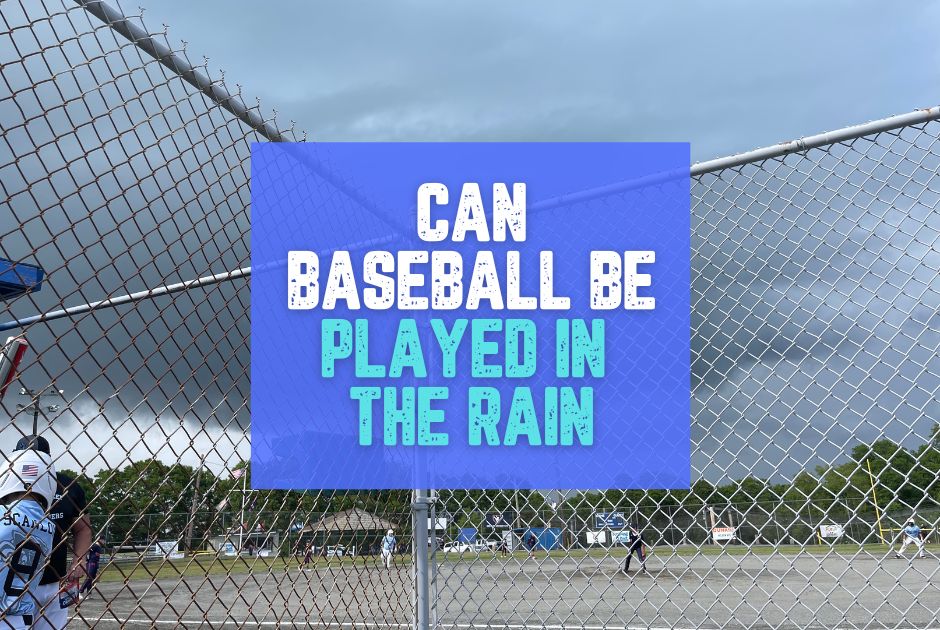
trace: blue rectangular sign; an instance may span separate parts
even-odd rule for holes
[[[689,145],[676,143],[383,143],[289,144],[254,144],[252,152],[251,408],[252,487],[289,489],[418,488],[688,488],[690,479],[690,282]]]
[[[618,512],[614,512],[610,513],[597,513],[595,516],[595,529],[602,529],[606,528],[613,529],[624,529],[626,526],[626,521],[622,513]]]

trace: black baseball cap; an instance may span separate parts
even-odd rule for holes
[[[16,451],[29,450],[35,450],[50,455],[50,449],[48,441],[44,437],[36,435],[28,435],[23,437],[18,441],[14,450]]]

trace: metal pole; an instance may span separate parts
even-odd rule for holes
[[[835,131],[818,134],[726,157],[698,163],[692,166],[691,173],[692,178],[708,173],[804,151],[908,126],[926,123],[940,118],[940,105],[844,128]]]
[[[201,475],[204,464],[204,459],[200,464],[196,474],[194,493],[193,499],[190,512],[190,519],[187,528],[186,541],[185,548],[187,552],[192,552],[192,543],[194,528],[194,523],[196,518],[199,501],[199,496]]]
[[[73,0],[79,5],[148,55],[204,94],[204,95],[271,142],[291,142],[288,138],[263,118],[257,110],[246,106],[238,96],[232,94],[219,82],[215,82],[162,42],[154,38],[138,25],[128,20],[121,11],[112,7],[103,0]],[[323,164],[304,157],[302,163],[375,216],[398,231],[404,233],[404,226],[387,215],[341,176],[333,172]]]
[[[429,559],[430,575],[429,606],[431,615],[429,619],[431,626],[436,628],[438,624],[438,617],[437,606],[438,596],[436,551],[438,547],[438,541],[436,531],[437,527],[437,517],[436,506],[437,492],[432,490],[430,494],[431,501],[430,506],[430,515],[432,526],[430,530],[430,546]]]
[[[38,435],[38,427],[39,405],[39,401],[38,396],[33,403],[33,418],[32,435]]]
[[[241,556],[243,545],[243,540],[245,521],[245,497],[247,473],[247,469],[242,469],[242,473],[243,485],[241,495],[241,506],[239,526],[239,542],[238,555]]]
[[[716,517],[715,512],[713,507],[709,506],[707,509],[708,511],[707,513],[710,518],[710,529],[708,533],[708,537],[712,544],[718,544],[714,537],[714,530],[716,526]]]
[[[528,211],[532,213],[567,204],[598,198],[663,182],[679,177],[698,177],[705,174],[858,138],[940,119],[940,105],[834,131],[807,137],[692,165],[691,169],[657,174],[530,203]],[[73,0],[150,55],[269,140],[279,142],[286,140],[254,110],[250,110],[241,102],[218,85],[213,83],[165,45],[155,40],[145,31],[129,21],[118,11],[101,0]],[[157,288],[0,323],[0,331],[23,328],[32,324],[81,314],[100,308],[108,308],[202,286],[244,278],[251,275],[251,267],[240,269]],[[363,207],[401,233],[407,232],[335,174],[326,175],[321,165],[308,165]]]
[[[412,506],[413,526],[413,559],[415,579],[415,630],[430,630],[430,593],[429,584],[430,580],[428,538],[428,515],[431,501],[428,490],[415,490]]]
[[[0,323],[0,331],[22,328],[40,322],[44,322],[84,314],[97,309],[110,308],[202,287],[207,287],[215,284],[249,278],[253,272],[253,267],[247,266],[232,271],[228,271],[131,293],[125,294],[83,304],[29,316],[6,322]],[[347,249],[363,249],[392,242],[394,237],[383,237],[356,241],[344,247]],[[275,269],[278,264],[286,264],[286,260],[266,263],[254,270],[259,273],[271,269]],[[333,248],[316,252],[322,256],[327,256],[341,248]]]

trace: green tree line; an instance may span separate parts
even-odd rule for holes
[[[519,513],[528,523],[540,517],[545,525],[578,515],[587,521],[596,511],[625,510],[650,516],[664,510],[683,510],[693,515],[707,506],[789,504],[835,518],[850,510],[857,514],[874,515],[876,497],[882,513],[940,507],[940,425],[935,425],[927,442],[911,450],[887,439],[854,446],[845,462],[800,473],[787,483],[749,477],[716,486],[703,479],[695,482],[689,490],[614,490],[571,494],[553,510],[546,495],[537,491],[459,490],[440,492],[437,510],[452,517],[452,527],[483,527],[486,513]],[[148,459],[88,476],[65,471],[78,479],[89,500],[88,511],[98,533],[105,534],[110,544],[126,545],[158,540],[183,540],[195,548],[204,548],[208,537],[226,534],[237,529],[244,497],[247,526],[279,531],[285,535],[332,513],[356,507],[401,525],[403,535],[410,527],[410,491],[250,491],[250,467],[246,461],[236,465],[233,472],[217,475],[212,470]]]

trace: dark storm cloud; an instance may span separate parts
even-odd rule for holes
[[[169,24],[171,41],[187,40],[191,56],[209,55],[211,66],[227,69],[227,76],[320,140],[691,140],[695,159],[704,159],[934,104],[940,69],[940,46],[932,33],[939,9],[926,3],[889,11],[879,2],[690,3],[682,5],[648,2],[359,2],[355,3],[282,1],[272,3],[164,0],[143,1],[148,24]]]
[[[236,83],[319,140],[686,140],[700,159],[934,104],[940,48],[928,27],[939,13],[934,5],[887,12],[874,3],[797,3],[783,8],[731,3],[663,8],[621,3],[428,3],[184,2],[145,2],[148,29],[169,23],[171,40],[187,39],[190,59],[206,53]],[[694,469],[710,479],[795,472],[840,457],[854,442],[884,435],[916,443],[936,418],[938,389],[938,216],[934,207],[894,196],[892,186],[863,204],[861,191],[877,180],[841,185],[839,201],[793,204],[794,192],[776,196],[769,208],[745,202],[768,195],[753,182],[736,205],[727,198],[699,210],[694,226],[693,403]],[[100,54],[89,41],[22,73],[11,41],[0,42],[5,78],[17,98],[0,100],[7,143],[0,143],[0,165],[22,158],[1,174],[9,201],[1,206],[4,255],[39,262],[51,273],[45,291],[12,304],[3,320],[247,265],[247,146],[242,128],[150,62],[144,72],[109,82],[114,71],[141,66],[136,49],[113,53],[114,41],[100,38],[110,57],[83,66],[84,56]],[[78,465],[113,466],[102,448],[192,462],[210,444],[219,463],[247,454],[248,289],[239,281],[29,329],[34,353],[25,380],[34,386],[56,378],[75,401],[56,427]],[[358,238],[355,205],[328,227],[337,234]],[[28,87],[53,74],[60,93],[44,82],[35,101]],[[77,99],[66,116],[54,106],[64,97]],[[39,47],[55,48],[50,30],[42,29]],[[928,164],[926,186],[935,188],[936,164]],[[118,392],[102,414],[96,403]],[[37,117],[27,136],[21,118]]]

